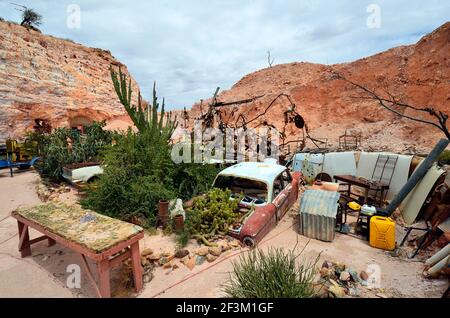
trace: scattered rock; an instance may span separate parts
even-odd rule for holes
[[[214,247],[209,247],[209,253],[214,256],[220,256],[222,252],[222,248],[218,246],[212,246]],[[203,255],[206,256],[206,255],[207,254]]]
[[[354,287],[350,287],[349,289],[348,287],[349,294],[350,296],[355,297],[360,297],[360,292],[358,288]]]
[[[351,276],[349,273],[350,272],[345,271],[342,271],[340,274],[339,278],[341,281],[345,281],[345,282],[350,280]]]
[[[186,249],[181,249],[183,250],[179,250],[175,253],[175,257],[177,258],[181,258],[180,259],[185,257],[185,256],[189,255],[189,251]]]
[[[149,283],[153,278],[154,277],[153,273],[147,273],[145,274],[144,274],[143,278],[143,282],[145,283]]]
[[[212,262],[213,262],[218,259],[218,256],[210,255],[212,254],[207,254],[206,259],[207,261],[211,263]]]
[[[380,298],[390,298],[388,296],[382,293],[377,293],[376,296]]]
[[[180,261],[182,264],[186,264],[186,263],[189,259],[189,255],[186,256],[180,259]]]
[[[333,285],[329,287],[328,292],[332,294],[331,295],[337,298],[341,298],[345,296],[345,292],[344,288],[343,288],[339,286]]]
[[[346,265],[341,263],[333,263],[333,267],[334,267],[337,274],[340,275],[340,273],[346,269]]]
[[[170,257],[161,257],[159,260],[159,265],[163,266],[164,265],[168,263],[175,257],[171,256],[168,256]]]
[[[333,264],[332,263],[328,261],[324,261],[321,268],[325,268],[329,269],[333,267]]]
[[[175,263],[172,267],[173,270],[177,269],[180,267],[176,264]]]
[[[231,247],[226,241],[222,241],[218,242],[218,247],[220,247],[222,251],[223,252],[227,251],[231,249],[232,249],[232,245]]]
[[[198,249],[197,248],[196,254],[200,256],[206,256],[209,252],[209,248],[207,246],[203,246]]]
[[[355,282],[359,282],[361,281],[356,271],[350,268],[346,270],[351,276],[352,280]]]
[[[236,248],[241,246],[240,242],[237,240],[232,240],[229,244],[231,247]]]
[[[165,269],[172,268],[172,266],[173,266],[171,262],[168,262],[164,264],[163,267]]]
[[[197,256],[196,259],[195,264],[197,265],[201,265],[205,262],[206,258],[203,256]]]
[[[153,250],[151,248],[147,248],[143,250],[141,254],[141,256],[147,256],[151,254],[153,254]]]
[[[170,251],[167,251],[167,250],[161,253],[162,258],[163,257],[169,257],[174,254]]]
[[[145,257],[141,257],[141,265],[144,267],[148,265],[149,263],[149,262]]]
[[[320,276],[323,278],[330,278],[334,276],[334,270],[332,268],[328,268],[322,267],[324,268],[321,268],[320,272]]]
[[[188,257],[190,258],[186,261],[185,265],[191,270],[195,267],[196,263],[196,257],[194,256],[192,257]]]
[[[147,259],[150,261],[157,261],[162,257],[158,254],[151,254],[147,256]]]
[[[369,276],[365,271],[361,271],[359,277],[360,275],[360,277],[363,281],[367,281],[369,277]]]

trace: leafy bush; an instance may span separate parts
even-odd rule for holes
[[[182,163],[174,165],[174,169],[172,175],[172,179],[176,180],[175,187],[177,188],[177,192],[180,198],[187,200],[202,193],[206,193],[210,188],[216,176],[220,171],[222,167],[217,167],[211,164]]]
[[[306,298],[314,296],[314,278],[316,271],[316,266],[318,259],[312,262],[306,263],[299,265],[297,261],[298,256],[292,250],[287,252],[282,249],[271,249],[266,253],[259,249],[250,251],[247,256],[241,256],[239,262],[234,262],[232,275],[225,286],[224,291],[229,297],[238,298]]]
[[[23,11],[22,12],[22,20],[21,24],[22,26],[31,27],[36,27],[42,24],[42,15],[38,13],[32,9],[28,8],[25,7]]]
[[[444,150],[439,157],[439,162],[441,162],[443,164],[450,164],[450,150]]]
[[[97,160],[100,153],[106,146],[111,144],[113,137],[113,133],[109,131],[103,130],[106,122],[95,122],[91,125],[85,127],[85,134],[81,135],[78,131],[67,128],[57,128],[52,133],[44,134],[34,133],[28,134],[27,142],[31,143],[36,142],[37,154],[43,157],[36,165],[38,171],[43,177],[55,180],[60,179],[63,167],[67,164],[84,162]]]
[[[88,197],[81,202],[84,206],[110,216],[126,220],[131,220],[138,215],[147,218],[147,223],[142,226],[153,226],[155,223],[159,199],[171,200],[177,197],[190,198],[194,195],[208,190],[218,170],[213,165],[181,164],[177,165],[172,162],[170,155],[170,145],[162,138],[147,132],[137,133],[129,132],[117,139],[116,144],[104,151],[104,171],[95,186],[88,191]]]
[[[81,202],[86,206],[99,212],[126,220],[137,215],[145,216],[151,224],[155,218],[158,201],[162,199],[172,199],[176,197],[176,192],[173,186],[173,182],[170,177],[173,164],[170,159],[169,146],[166,142],[148,133],[136,134],[129,130],[127,134],[117,139],[116,145],[109,147],[104,153],[104,173],[100,177],[96,186],[89,191],[87,199]]]

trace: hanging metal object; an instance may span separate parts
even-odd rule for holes
[[[302,116],[298,114],[294,117],[294,122],[296,127],[299,129],[303,129],[305,125],[305,122]]]

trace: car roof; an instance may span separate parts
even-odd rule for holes
[[[243,162],[227,168],[221,171],[218,175],[223,176],[232,176],[250,179],[260,181],[270,185],[280,173],[287,169],[286,167],[278,164],[265,162]]]

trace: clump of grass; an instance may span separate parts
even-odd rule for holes
[[[439,157],[439,162],[441,162],[443,164],[450,164],[450,150],[444,150]]]
[[[318,257],[313,261],[300,264],[296,261],[301,253],[296,255],[293,250],[285,251],[284,249],[272,248],[266,253],[261,250],[252,250],[247,256],[241,256],[239,262],[233,262],[233,271],[230,279],[225,286],[224,291],[228,297],[239,298],[308,298],[314,296],[314,281]]]

